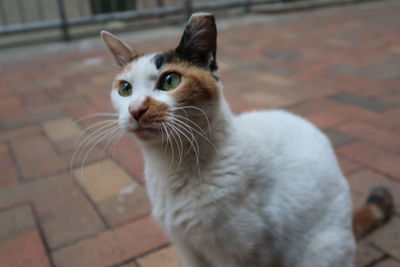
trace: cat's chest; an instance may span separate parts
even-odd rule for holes
[[[165,180],[164,181],[152,182],[148,183],[148,192],[152,205],[152,211],[153,215],[163,226],[168,232],[176,232],[176,229],[195,230],[199,230],[199,228],[204,228],[214,218],[216,211],[216,207],[212,205],[214,197],[210,196],[209,188],[205,189],[204,187],[191,184],[190,185],[184,182],[178,182],[173,185],[166,183],[166,180],[171,179],[171,177],[157,177]],[[187,179],[192,179],[192,177],[187,177]]]
[[[214,179],[214,183],[200,182],[178,182],[171,185],[171,177],[165,177],[159,176],[157,177],[146,177],[153,182],[148,182],[148,192],[152,205],[152,213],[154,217],[163,227],[166,232],[172,237],[186,240],[196,246],[202,246],[199,244],[216,243],[216,232],[222,230],[217,228],[225,224],[219,223],[223,218],[224,212],[228,197],[233,195],[233,188],[229,192],[224,190],[230,187],[226,182],[224,187],[220,184],[224,182]],[[194,180],[196,177],[185,176],[186,180]],[[227,227],[222,234],[229,236],[226,232],[231,230]],[[182,179],[182,176],[177,179]]]

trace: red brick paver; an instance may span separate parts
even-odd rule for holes
[[[392,259],[387,259],[389,260],[385,260],[380,262],[375,266],[380,267],[398,267],[400,266],[400,262],[396,261]]]
[[[390,175],[399,181],[400,181],[400,167],[399,169],[400,156],[389,152],[370,144],[361,142],[356,143],[352,144],[342,147],[338,149],[338,154],[343,155],[356,161],[370,168],[384,173]]]
[[[161,231],[151,218],[147,217],[117,228],[103,232],[96,236],[81,241],[59,250],[53,254],[56,265],[62,267],[99,266],[109,266],[117,264],[156,248],[160,247],[168,243]]]
[[[349,135],[360,138],[362,140],[393,151],[394,152],[400,153],[400,139],[398,134],[385,131],[364,123],[352,122],[353,123],[348,123],[340,126],[336,128],[338,130]]]
[[[105,142],[96,143],[102,137],[99,128],[112,129],[100,121],[115,118],[107,116],[81,118],[98,112],[113,112],[109,98],[109,88],[117,69],[111,66],[113,60],[106,49],[94,49],[46,55],[0,66],[0,266],[96,267],[100,266],[151,267],[165,266],[178,267],[180,263],[177,253],[159,228],[150,217],[150,206],[145,191],[143,176],[143,161],[138,145],[128,136],[122,137],[117,145]],[[399,222],[400,216],[400,18],[400,3],[395,1],[381,1],[298,13],[273,15],[269,18],[240,23],[224,28],[219,32],[218,57],[225,95],[235,112],[273,108],[284,108],[303,116],[321,128],[331,140],[337,153],[340,165],[349,181],[355,208],[362,206],[372,186],[382,185],[389,187],[395,198],[395,215],[393,219],[360,242],[356,267],[377,266],[400,266]],[[135,49],[149,51],[171,48],[179,41],[179,35],[158,40],[136,42]]]
[[[49,267],[51,266],[47,257],[43,244],[37,231],[31,231],[26,233],[14,236],[8,239],[0,241],[0,255],[1,263],[8,267],[27,267],[31,266],[40,267]]]

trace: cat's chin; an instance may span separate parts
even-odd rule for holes
[[[147,127],[139,126],[140,127],[136,127],[133,129],[128,129],[128,132],[132,133],[139,138],[145,140],[151,140],[159,137],[160,135],[160,129],[155,128],[151,127]]]

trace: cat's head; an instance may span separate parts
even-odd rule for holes
[[[221,96],[221,90],[216,72],[217,68],[216,59],[216,42],[217,34],[215,22],[213,15],[206,13],[196,13],[191,17],[186,26],[179,45],[174,49],[164,52],[149,54],[142,54],[135,51],[126,44],[109,33],[102,31],[102,38],[113,55],[116,61],[122,68],[122,72],[116,76],[111,93],[111,98],[114,106],[119,113],[119,123],[121,127],[133,133],[143,140],[161,140],[163,130],[180,135],[189,135],[204,130],[213,118]]]

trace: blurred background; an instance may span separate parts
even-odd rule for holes
[[[89,267],[109,266],[130,267],[179,267],[180,262],[176,251],[150,216],[150,206],[146,195],[143,177],[143,161],[138,147],[130,136],[114,130],[109,94],[112,80],[119,71],[99,37],[99,30],[109,30],[141,52],[152,52],[174,48],[178,43],[186,20],[194,11],[207,11],[215,13],[219,31],[217,57],[225,95],[235,112],[264,109],[281,108],[297,113],[315,124],[328,135],[337,153],[340,165],[350,184],[354,206],[361,207],[371,187],[385,184],[395,196],[395,215],[391,221],[359,242],[356,266],[400,266],[400,40],[400,2],[395,0],[375,1],[335,0],[304,0],[292,1],[248,0],[217,1],[193,0],[0,0],[0,267],[20,266]]]
[[[281,3],[279,0],[246,0],[224,1],[190,0],[73,0],[37,0],[33,1],[21,0],[1,0],[0,5],[1,25],[0,34],[13,33],[7,38],[2,40],[1,45],[29,42],[43,42],[44,40],[59,39],[66,41],[76,37],[86,37],[98,33],[99,29],[108,28],[117,31],[124,31],[142,29],[164,25],[182,24],[183,19],[189,18],[192,12],[207,10],[232,15],[251,11],[251,7],[257,5],[257,10],[261,9],[261,4]],[[321,1],[318,5],[330,5],[329,1]],[[283,8],[276,5],[277,9]]]

